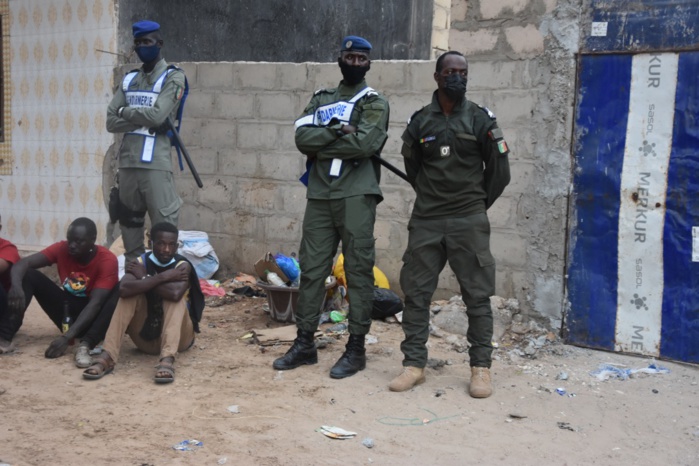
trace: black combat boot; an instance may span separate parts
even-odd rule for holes
[[[362,370],[366,367],[365,335],[356,335],[350,334],[349,339],[346,345],[346,350],[337,362],[332,368],[330,372],[331,378],[339,379],[351,376]]]
[[[317,354],[317,350],[314,341],[314,332],[305,332],[299,329],[297,331],[297,337],[290,348],[283,357],[277,358],[273,363],[273,368],[277,370],[287,370],[294,369],[302,365],[309,365],[318,363]]]

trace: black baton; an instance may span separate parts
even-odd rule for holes
[[[181,151],[190,170],[199,188],[203,188],[203,184],[194,165],[186,148],[170,116],[168,116],[166,122],[175,139],[177,145]]]
[[[375,159],[382,165],[390,171],[392,172],[404,180],[409,182],[407,175],[390,163],[379,156],[377,155],[376,155],[371,156]]]

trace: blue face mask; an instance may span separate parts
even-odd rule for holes
[[[149,63],[156,59],[158,56],[160,49],[157,44],[150,46],[141,46],[134,49],[139,58],[143,63]]]
[[[171,261],[166,264],[162,263],[156,258],[155,254],[150,254],[149,258],[156,266],[161,267],[166,267],[173,264],[176,261],[174,257],[171,260]]]

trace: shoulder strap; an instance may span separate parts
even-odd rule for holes
[[[122,83],[122,89],[124,92],[128,91],[130,85],[133,80],[137,75],[139,71],[138,69],[131,71],[124,76]]]

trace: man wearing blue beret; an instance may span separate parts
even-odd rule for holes
[[[134,260],[146,251],[143,240],[146,211],[152,224],[167,222],[177,226],[179,210],[183,202],[177,193],[172,173],[171,142],[167,134],[166,118],[178,121],[178,111],[185,95],[186,79],[182,70],[167,63],[160,54],[164,43],[158,23],[146,20],[133,23],[134,51],[143,63],[141,68],[128,73],[115,90],[115,94],[107,110],[107,131],[114,133],[125,133],[119,152],[119,202],[118,215],[127,261]]]
[[[287,353],[274,361],[273,367],[278,370],[294,369],[302,365],[317,363],[317,353],[314,343],[314,334],[318,326],[321,306],[326,294],[324,283],[331,271],[333,258],[341,241],[348,287],[349,313],[349,338],[344,353],[330,371],[331,378],[344,378],[355,374],[366,367],[365,335],[369,332],[374,293],[374,275],[375,247],[373,234],[377,204],[383,199],[379,185],[381,168],[373,155],[378,155],[386,142],[390,108],[386,99],[367,85],[364,76],[370,68],[371,44],[364,38],[349,35],[342,40],[338,62],[343,78],[337,88],[317,90],[295,124],[295,140],[297,148],[308,157],[307,200],[300,251],[301,278],[296,313],[297,337]]]

